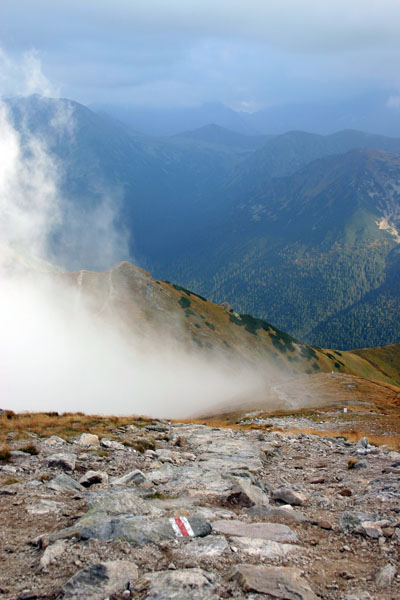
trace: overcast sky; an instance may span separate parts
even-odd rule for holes
[[[61,95],[86,103],[103,102],[160,106],[194,106],[207,102],[222,102],[233,108],[250,111],[266,106],[307,101],[331,101],[373,91],[385,91],[392,96],[391,102],[396,105],[400,88],[400,0],[67,0],[0,0],[0,46],[7,57],[8,68],[4,67],[0,79],[3,94],[22,93],[17,63],[35,72],[36,66],[31,53],[28,62],[21,63],[21,57],[32,52],[41,63],[43,72]],[[38,68],[31,81],[31,92],[43,84]]]

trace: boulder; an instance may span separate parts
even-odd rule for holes
[[[64,586],[62,590],[63,594],[63,600],[103,600],[112,594],[118,593],[128,589],[131,583],[137,578],[138,570],[136,566],[133,562],[125,561],[109,561],[101,563],[94,564],[76,573]]]
[[[376,586],[379,588],[389,588],[392,584],[397,571],[396,567],[388,563],[387,565],[380,569],[377,574],[375,580]]]
[[[84,433],[80,436],[79,443],[82,446],[98,446],[99,444],[99,439],[97,435],[88,433]]]
[[[269,567],[249,565],[238,565],[233,568],[231,578],[239,582],[245,592],[254,592],[268,595],[268,597],[283,600],[318,600],[308,583],[302,576],[300,569],[285,567]]]
[[[46,548],[40,560],[40,568],[43,569],[54,563],[64,552],[68,543],[64,540],[59,540]]]
[[[104,472],[89,470],[80,478],[79,483],[86,488],[87,488],[95,484],[102,483],[108,483],[108,474]]]
[[[304,494],[289,487],[283,486],[273,492],[272,498],[275,500],[279,500],[287,504],[292,505],[304,505],[307,499],[307,498]]]
[[[143,578],[151,580],[150,587],[146,596],[146,600],[218,600],[219,596],[216,594],[217,586],[217,577],[212,573],[204,571],[198,568],[187,569],[155,572],[145,574]]]
[[[118,478],[114,479],[111,483],[111,485],[116,486],[125,486],[131,484],[138,485],[146,481],[146,477],[142,471],[136,469]]]
[[[93,512],[88,514],[77,522],[74,528],[83,540],[94,539],[110,540],[115,539],[124,539],[135,545],[143,545],[151,542],[156,543],[161,541],[205,536],[211,534],[211,526],[206,520],[199,517],[178,517],[153,519],[148,517],[124,515],[109,517],[104,513]]]
[[[57,467],[62,469],[65,471],[74,471],[76,462],[76,458],[75,454],[69,453],[59,453],[48,456],[46,460],[48,467]]]
[[[232,506],[237,506],[249,508],[255,506],[268,506],[269,502],[267,495],[258,487],[245,480],[237,479],[234,483],[230,492],[226,498],[225,504]]]
[[[53,479],[46,483],[46,487],[58,492],[63,492],[67,491],[76,492],[82,492],[86,489],[80,484],[71,477],[65,474],[60,474]]]

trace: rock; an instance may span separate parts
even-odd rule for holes
[[[99,440],[98,436],[93,434],[87,433],[83,433],[80,437],[79,441],[79,445],[84,446],[95,446],[99,445]]]
[[[55,491],[62,492],[68,491],[77,492],[82,492],[86,489],[80,484],[71,477],[65,474],[60,474],[53,479],[48,482],[45,486]]]
[[[106,438],[102,438],[100,442],[100,446],[114,450],[126,450],[127,448],[122,443],[112,440],[110,440]]]
[[[110,561],[92,565],[80,571],[71,578],[64,586],[62,590],[64,600],[102,600],[110,595],[127,589],[131,582],[137,578],[138,570],[136,566],[133,562],[125,561]]]
[[[246,510],[247,515],[267,520],[271,522],[284,523],[299,523],[306,522],[308,519],[300,511],[294,510],[291,506],[283,507],[258,507],[254,506]]]
[[[134,490],[113,488],[114,489],[103,491],[89,492],[88,499],[88,505],[91,510],[106,513],[110,515],[128,514],[135,515],[149,515],[154,517],[158,517],[162,516],[163,512],[151,503],[137,496]]]
[[[357,442],[356,447],[361,448],[368,448],[369,444],[369,440],[367,437],[363,437]]]
[[[211,535],[209,536],[195,539],[185,544],[185,545],[180,552],[185,554],[185,556],[192,556],[196,558],[205,557],[216,557],[221,555],[230,548],[224,536],[219,536]]]
[[[350,594],[346,594],[345,599],[346,600],[373,600],[372,596],[366,591],[354,591],[356,592]]]
[[[108,483],[108,474],[104,472],[98,471],[88,471],[80,478],[79,483],[86,488],[87,488],[95,484],[102,483]]]
[[[318,600],[308,583],[302,576],[300,569],[285,567],[269,567],[249,565],[238,565],[234,567],[230,578],[238,581],[245,592],[254,592],[268,595],[268,597],[284,600]]]
[[[332,525],[329,521],[325,519],[322,519],[318,521],[318,526],[323,529],[326,530],[332,530]]]
[[[27,506],[27,513],[34,515],[39,515],[51,513],[56,513],[60,511],[63,507],[62,503],[51,500],[45,499],[40,499],[32,504]]]
[[[217,577],[212,573],[207,572],[197,568],[179,570],[154,572],[145,574],[145,578],[151,581],[150,587],[146,596],[146,600],[218,600],[219,596],[216,594],[217,586]]]
[[[368,468],[368,462],[365,460],[359,460],[359,462],[358,460],[354,466],[354,469]]]
[[[69,453],[58,453],[47,457],[46,462],[49,467],[58,467],[66,471],[74,471],[75,468],[76,458],[75,454]]]
[[[64,552],[66,548],[67,544],[65,540],[60,540],[46,548],[40,560],[40,568],[43,569],[47,567],[58,559]]]
[[[376,523],[372,521],[363,521],[360,525],[357,532],[361,533],[369,537],[376,539],[380,538],[383,534],[381,527]]]
[[[68,444],[65,440],[58,436],[54,435],[42,441],[42,445],[43,444],[47,446],[60,446]]]
[[[283,486],[274,491],[272,498],[275,500],[280,500],[288,504],[293,505],[304,505],[307,499],[305,495],[299,492],[288,487]]]
[[[373,521],[375,520],[373,515],[354,511],[356,512],[345,512],[341,515],[340,520],[340,525],[344,533],[359,533],[360,529],[361,523],[367,521]]]
[[[273,560],[274,559],[280,559],[285,558],[290,554],[297,552],[302,549],[298,546],[290,544],[284,544],[269,540],[265,540],[256,538],[236,537],[231,537],[230,540],[231,546],[233,546],[240,551],[245,553],[251,556],[255,556]]]
[[[375,581],[377,587],[382,588],[387,588],[391,586],[397,571],[396,567],[388,563],[386,566],[380,569],[376,576]]]
[[[135,470],[130,472],[123,476],[116,479],[111,482],[111,485],[116,486],[120,486],[132,484],[138,485],[144,482],[147,479],[143,472],[135,468]]]
[[[248,507],[259,506],[268,506],[269,502],[268,498],[264,492],[258,487],[246,481],[238,479],[233,485],[231,492],[228,495],[225,502],[229,505],[234,506]]]
[[[247,523],[237,520],[219,520],[212,523],[212,527],[214,531],[227,535],[236,536],[241,536],[249,538],[256,538],[270,540],[280,542],[297,542],[298,540],[296,535],[290,528],[285,525],[267,522],[253,523]]]
[[[166,540],[205,536],[211,534],[211,526],[206,520],[199,517],[178,517],[153,519],[148,517],[124,515],[117,517],[108,517],[105,513],[89,513],[72,528],[79,532],[81,539],[100,539],[104,540],[119,539],[124,539],[135,545],[143,545],[151,542],[156,543]]]

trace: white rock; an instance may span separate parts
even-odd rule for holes
[[[146,480],[146,476],[139,470],[137,469],[131,472],[130,472],[123,476],[112,481],[112,485],[128,485],[132,483],[137,485],[144,482]]]
[[[44,553],[40,560],[40,568],[43,569],[47,567],[58,559],[64,552],[68,543],[64,540],[59,540],[46,548]]]
[[[49,467],[57,467],[61,468],[65,471],[73,471],[75,468],[76,460],[76,456],[71,453],[58,453],[47,457],[46,461]]]
[[[389,564],[384,567],[380,569],[376,576],[375,581],[377,587],[382,588],[386,588],[391,586],[397,571],[394,565]]]
[[[97,435],[88,433],[83,433],[80,438],[79,443],[82,446],[95,446],[99,445],[99,439]]]
[[[99,471],[89,470],[80,478],[79,483],[85,487],[89,487],[95,484],[102,483],[108,483],[108,474],[104,472]]]

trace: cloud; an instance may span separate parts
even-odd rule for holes
[[[265,388],[267,376],[276,379],[277,373],[246,366],[234,357],[227,359],[217,353],[206,355],[190,350],[179,318],[163,314],[153,333],[145,326],[147,315],[142,313],[127,290],[132,312],[130,321],[124,319],[118,308],[126,299],[120,299],[113,281],[113,270],[101,276],[85,271],[67,274],[57,265],[49,264],[48,260],[60,255],[61,262],[94,261],[99,267],[117,259],[118,253],[124,252],[125,238],[118,235],[115,228],[115,196],[110,189],[95,207],[85,211],[71,207],[67,210],[59,187],[61,165],[54,158],[42,139],[24,127],[25,119],[20,120],[21,132],[16,129],[5,104],[0,102],[0,395],[1,407],[19,411],[81,411],[106,414],[146,414],[156,416],[180,417],[209,410],[222,403],[229,403],[240,394],[249,399]],[[67,101],[49,119],[54,135],[66,136],[66,144],[73,133],[73,114]],[[55,231],[59,233],[59,252],[55,254],[52,242]],[[126,280],[122,287],[129,290],[131,281]],[[160,325],[166,320],[168,327],[163,329]],[[20,72],[25,74],[25,67],[20,64]],[[32,122],[35,113],[27,115]],[[55,102],[48,100],[49,109]]]
[[[45,71],[50,79],[62,83],[63,94],[84,102],[106,101],[145,104],[157,97],[160,104],[165,92],[169,104],[192,104],[212,100],[238,105],[243,101],[254,105],[286,102],[298,98],[342,96],[372,88],[397,89],[400,85],[398,70],[400,47],[398,24],[400,20],[400,3],[396,0],[299,0],[205,0],[201,2],[194,0],[117,0],[112,3],[105,0],[68,1],[31,0],[4,0],[0,5],[0,35],[8,52],[18,55],[30,48],[36,48],[42,59]]]

